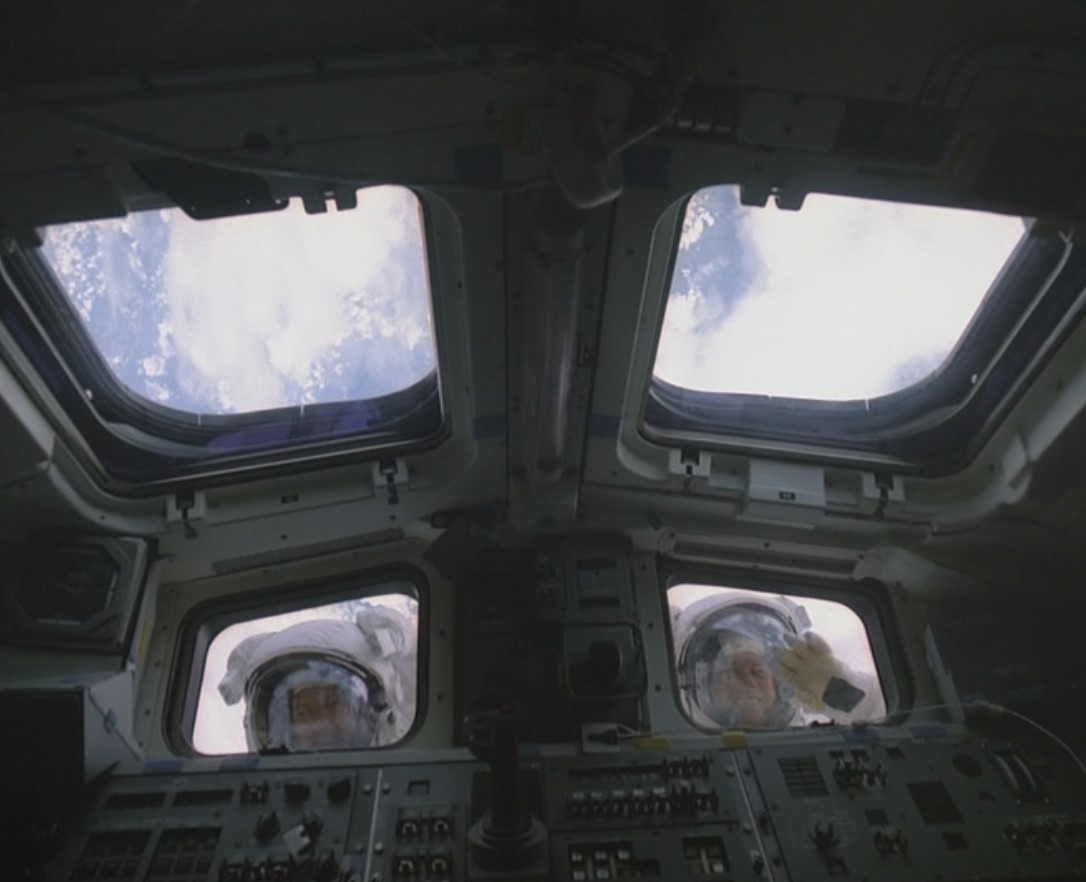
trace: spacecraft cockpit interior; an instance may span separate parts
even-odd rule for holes
[[[1086,103],[1086,6],[1068,0],[890,4],[683,0],[679,2],[239,2],[117,0],[107,7],[25,5],[0,38],[0,864],[12,879],[88,882],[738,882],[1058,880],[1086,877],[1086,605],[1081,588],[1086,535]]]

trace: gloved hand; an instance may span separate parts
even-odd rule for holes
[[[811,631],[801,636],[783,634],[787,647],[779,653],[778,660],[781,666],[783,679],[795,688],[798,699],[809,708],[821,711],[827,709],[826,692],[833,678],[841,678],[842,666],[824,639]]]

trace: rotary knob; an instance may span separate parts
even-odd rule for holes
[[[256,821],[254,832],[257,839],[262,842],[267,842],[273,838],[280,830],[280,824],[279,819],[275,810],[271,810],[260,813]]]
[[[286,800],[290,805],[298,805],[305,802],[310,797],[310,785],[304,780],[295,778],[287,780],[284,787],[284,791]]]
[[[326,792],[330,802],[335,803],[341,803],[350,797],[351,793],[351,779],[347,776],[342,776],[334,779],[328,784]]]

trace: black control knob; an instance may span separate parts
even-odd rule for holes
[[[310,796],[310,787],[308,783],[301,779],[294,778],[287,780],[284,786],[284,792],[287,803],[291,805],[298,805],[305,802]]]
[[[350,776],[342,776],[332,780],[328,785],[326,791],[329,801],[333,803],[341,803],[350,797],[352,788]]]
[[[254,832],[257,839],[262,842],[267,842],[273,838],[280,830],[280,822],[277,814],[275,810],[271,810],[260,813],[256,821]]]

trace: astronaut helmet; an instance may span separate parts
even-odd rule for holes
[[[792,687],[781,675],[778,658],[787,645],[784,635],[799,635],[810,629],[810,621],[803,607],[782,596],[735,590],[709,595],[673,613],[673,634],[681,701],[688,718],[701,727],[719,729],[781,728],[796,724],[800,709]]]
[[[415,630],[406,617],[386,607],[364,604],[352,621],[319,619],[293,625],[278,631],[246,637],[231,653],[218,691],[229,706],[245,700],[244,727],[250,752],[333,750],[381,746],[399,741],[409,729],[415,716]]]

